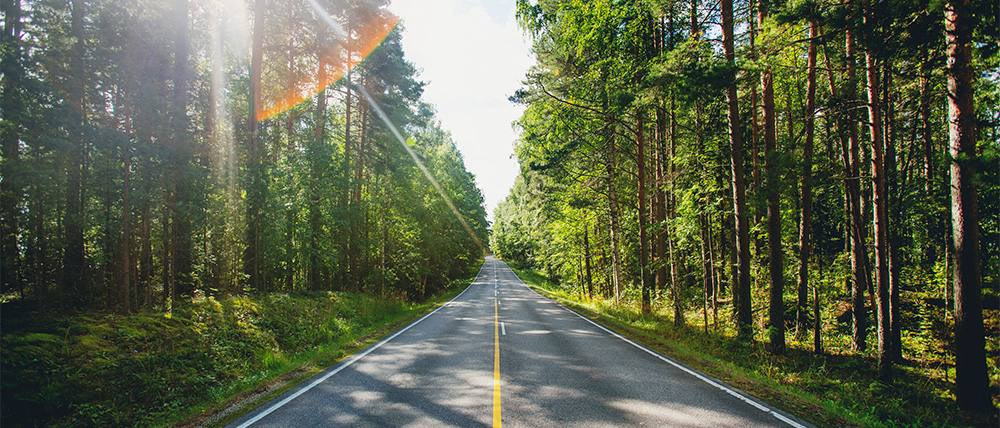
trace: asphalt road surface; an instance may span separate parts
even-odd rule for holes
[[[702,373],[626,339],[570,311],[529,289],[503,262],[489,256],[475,281],[461,294],[432,313],[376,343],[233,422],[230,427],[409,426],[438,426],[585,427],[589,426],[806,427],[811,425]]]

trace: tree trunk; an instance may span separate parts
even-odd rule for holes
[[[718,273],[717,265],[715,257],[715,246],[712,232],[714,229],[711,215],[707,215],[706,221],[708,226],[706,232],[708,236],[708,255],[710,271],[712,278],[712,283],[708,290],[710,294],[710,304],[713,314],[713,328],[717,328],[718,324],[718,293],[719,285],[722,280],[722,274]]]
[[[320,243],[322,228],[322,207],[320,189],[323,165],[319,161],[321,157],[320,151],[324,144],[326,119],[327,97],[326,87],[324,85],[316,96],[315,120],[309,163],[311,183],[308,184],[308,196],[311,203],[309,210],[309,266],[307,275],[310,289],[316,291],[326,289],[326,280],[321,269],[320,252]],[[327,28],[321,24],[317,30],[316,54],[319,67],[317,79],[323,85],[328,84],[330,64],[327,57]]]
[[[685,324],[681,285],[678,279],[677,264],[677,259],[674,245],[672,225],[668,225],[665,229],[667,235],[666,238],[669,261],[669,269],[671,288],[671,297],[674,315],[674,324],[679,327]],[[675,98],[672,93],[671,98],[670,121],[670,141],[668,159],[670,186],[670,191],[666,198],[667,210],[667,217],[672,221],[676,215],[675,199],[676,191],[675,159],[677,143]]]
[[[311,203],[309,209],[309,262],[308,279],[310,289],[317,291],[322,289],[320,274],[319,242],[322,226],[321,200],[319,190],[321,174],[321,166],[318,162],[319,155],[317,152],[323,143],[324,133],[326,101],[326,93],[325,88],[318,93],[316,103],[314,136],[312,144],[312,153],[309,160],[311,181],[308,185],[309,198]],[[321,64],[320,72],[321,76],[320,80],[325,82],[325,64]]]
[[[650,313],[650,289],[653,280],[650,275],[648,252],[649,242],[647,238],[647,229],[646,188],[645,137],[644,139],[645,113],[639,108],[636,112],[637,118],[637,148],[638,180],[638,202],[639,208],[638,212],[639,234],[639,255],[641,290],[641,309],[644,314]]]
[[[770,281],[769,326],[770,351],[774,354],[781,354],[785,351],[783,290],[784,286],[783,269],[783,258],[781,234],[780,189],[780,175],[776,143],[775,110],[772,73],[770,69],[764,69],[761,74],[765,154],[767,209],[767,237],[769,249],[768,266]],[[758,25],[763,26],[768,13],[765,3],[760,2],[758,6]]]
[[[666,157],[665,149],[666,119],[661,108],[657,105],[656,114],[656,126],[657,132],[656,149],[654,220],[656,225],[655,229],[655,259],[657,264],[656,275],[656,288],[660,294],[665,287],[667,280],[667,272],[665,260],[666,250],[666,234],[664,230],[664,224],[666,217],[666,196],[663,189]]]
[[[622,266],[620,247],[621,232],[617,192],[615,184],[616,178],[616,144],[613,134],[609,139],[609,159],[607,167],[608,192],[609,202],[610,232],[612,257],[612,279],[614,300],[617,304],[621,296]]]
[[[161,211],[161,223],[163,226],[163,232],[161,235],[163,239],[161,246],[162,252],[161,260],[165,261],[161,277],[163,296],[165,310],[169,315],[177,304],[174,284],[173,265],[173,259],[170,254],[171,250],[170,237],[172,236],[171,229],[171,217],[168,211]]]
[[[181,296],[189,296],[193,293],[192,240],[192,228],[190,214],[189,190],[191,159],[191,144],[188,128],[187,105],[189,46],[188,28],[189,4],[188,0],[175,0],[174,23],[178,29],[175,37],[173,110],[171,116],[174,142],[173,167],[170,211],[172,218],[171,222],[173,235],[171,239],[174,271],[172,280],[176,287],[177,294]]]
[[[893,88],[893,73],[891,63],[887,68],[884,76],[885,82],[886,111],[885,120],[885,145],[884,170],[886,181],[886,194],[888,214],[888,236],[889,310],[890,325],[888,351],[890,360],[896,362],[903,362],[901,337],[900,276],[900,260],[899,256],[900,238],[899,226],[902,222],[901,201],[901,195],[893,195],[893,189],[900,189],[899,176],[897,165],[895,109],[895,102]]]
[[[949,0],[945,7],[945,22],[947,49],[947,65],[946,69],[949,110],[948,124],[950,145],[951,203],[954,264],[956,379],[955,392],[958,405],[962,410],[985,413],[993,410],[985,354],[985,340],[982,313],[977,189],[973,181],[977,156],[974,101],[974,76],[971,61],[971,40],[974,16],[968,0]]]
[[[814,353],[818,355],[823,354],[822,340],[821,335],[821,327],[822,325],[820,315],[820,304],[818,287],[813,286],[813,304],[814,326],[813,335]]]
[[[699,219],[701,234],[701,253],[703,272],[703,322],[704,332],[708,333],[708,321],[709,299],[714,295],[714,269],[711,262],[710,249],[710,243],[711,235],[705,213],[699,213]]]
[[[248,285],[254,292],[261,292],[263,284],[261,277],[260,224],[260,215],[263,202],[262,151],[259,132],[259,116],[262,106],[261,81],[266,10],[265,0],[254,0],[254,16],[251,58],[251,93],[248,120],[247,173],[249,180],[247,195],[247,240],[244,255],[244,272],[248,277]]]
[[[31,229],[35,232],[32,244],[28,247],[27,258],[31,261],[30,269],[35,274],[33,279],[39,312],[44,314],[48,306],[48,295],[47,272],[49,264],[47,258],[47,244],[45,225],[46,204],[42,203],[41,198],[29,198],[29,203],[28,215]]]
[[[862,206],[859,145],[856,119],[853,108],[848,107],[848,117],[847,122],[849,147],[844,149],[847,173],[845,179],[850,202],[852,243],[851,248],[851,261],[853,281],[852,288],[852,335],[854,350],[863,352],[866,348],[867,320],[864,299],[864,291],[870,288],[868,283],[870,278],[867,267],[868,259],[865,250],[866,236],[865,232]],[[855,65],[854,30],[849,28],[845,33],[845,52],[846,58],[847,88],[845,95],[849,101],[856,99],[855,79],[856,75]]]
[[[83,229],[83,194],[81,186],[83,175],[84,149],[85,145],[83,127],[86,122],[85,80],[83,71],[85,66],[84,57],[86,46],[86,33],[84,19],[86,12],[86,0],[73,0],[71,7],[71,32],[76,41],[69,60],[72,73],[68,79],[69,87],[67,91],[68,100],[77,116],[71,129],[71,146],[68,152],[66,206],[64,222],[65,246],[63,257],[63,294],[70,297],[76,303],[86,295],[87,275],[85,268]]]
[[[130,184],[131,170],[131,152],[129,146],[124,146],[122,152],[124,166],[123,171],[123,183],[122,187],[123,191],[122,214],[122,234],[121,247],[120,288],[119,292],[121,305],[125,312],[129,312],[133,304],[130,299],[132,288],[132,283],[131,279],[132,267],[131,253],[132,249],[132,236],[131,225],[132,221],[131,208]]]
[[[888,349],[889,343],[888,337],[890,328],[889,309],[888,216],[888,203],[886,195],[886,182],[884,170],[884,144],[880,100],[879,75],[879,61],[872,49],[866,49],[867,100],[870,137],[873,201],[873,229],[875,252],[877,316],[878,320],[877,331],[878,378],[884,382],[890,382],[892,378],[892,363]],[[865,20],[870,21],[871,10],[865,10]],[[869,1],[863,0],[864,8],[869,9]]]
[[[749,235],[749,227],[746,210],[746,181],[743,168],[743,148],[737,95],[736,76],[732,76],[727,89],[728,117],[731,157],[731,172],[733,183],[733,201],[734,207],[736,259],[738,278],[734,283],[733,297],[738,336],[745,343],[753,340],[752,322]],[[733,18],[733,5],[731,0],[722,0],[722,24],[723,40],[726,62],[734,67],[735,61]]]
[[[588,298],[593,299],[593,287],[591,267],[591,257],[589,241],[588,234],[589,230],[589,226],[585,223],[584,236],[584,249],[585,253],[584,255],[586,271],[586,276],[587,292]]]
[[[698,21],[698,7],[699,3],[698,0],[691,0],[689,17],[690,23],[690,32],[692,38],[697,39],[701,33],[700,28]]]
[[[931,117],[932,102],[931,98],[930,77],[933,71],[928,54],[925,54],[921,67],[919,100],[920,130],[922,146],[923,167],[921,170],[924,182],[924,202],[928,208],[937,206],[935,195],[936,177],[935,165],[936,159],[933,139],[934,127]],[[932,238],[935,234],[935,224],[939,221],[936,216],[929,216],[924,226],[927,243],[923,249],[924,261],[930,265],[936,264],[938,259],[938,245]]]
[[[603,272],[603,275],[599,291],[604,298],[610,297],[609,291],[610,287],[608,283],[609,275],[608,273],[609,269],[606,246],[603,241],[601,229],[601,223],[599,220],[595,227],[595,231],[597,242],[599,243],[598,248],[598,268],[599,272]]]
[[[362,182],[367,135],[367,110],[360,101],[355,114],[360,126],[360,131],[356,138],[354,173],[354,180],[352,184],[350,228],[349,239],[350,266],[352,287],[359,290],[362,285],[362,253],[360,247],[361,231],[366,228],[362,217],[364,214],[361,199]],[[364,74],[359,78],[362,89],[365,83]]]
[[[137,286],[137,294],[139,295],[140,305],[146,305],[150,304],[151,297],[150,292],[152,283],[153,267],[153,262],[151,230],[152,218],[151,206],[152,202],[148,191],[152,188],[150,166],[151,160],[146,157],[141,158],[146,164],[143,168],[143,174],[141,188],[147,190],[147,195],[141,195],[142,201],[141,226],[139,240],[139,266],[139,276]],[[142,141],[141,137],[136,141]]]
[[[4,31],[0,45],[0,54],[2,58],[0,69],[3,75],[3,95],[0,101],[0,109],[3,113],[0,137],[4,162],[3,166],[4,174],[0,186],[0,231],[2,242],[0,246],[0,292],[6,293],[15,290],[22,290],[22,281],[21,256],[18,244],[21,216],[20,204],[23,197],[22,172],[20,166],[20,130],[23,108],[20,93],[21,79],[24,73],[21,63],[21,7],[20,0],[5,0],[3,4],[4,22]],[[20,291],[20,298],[25,298],[24,293]]]
[[[760,125],[758,117],[759,106],[758,91],[759,79],[750,79],[750,93],[751,97],[750,122],[751,129],[750,138],[752,186],[751,185],[752,193],[760,192],[763,187],[761,173],[759,148],[760,136]],[[750,28],[749,47],[751,61],[757,61],[757,53],[755,41],[758,30],[756,23],[756,18],[753,13],[749,13],[748,23]],[[756,225],[760,224],[762,217],[759,203],[753,207],[753,224]],[[755,247],[760,253],[760,240],[756,239]]]
[[[797,331],[803,337],[808,325],[807,314],[809,281],[808,268],[808,261],[811,250],[812,173],[812,163],[814,140],[817,48],[818,30],[819,24],[815,21],[810,21],[810,44],[808,55],[805,137],[801,170],[801,185],[800,192],[801,206],[798,248],[799,252],[797,317]]]
[[[932,197],[934,174],[934,164],[933,125],[931,117],[931,109],[932,105],[930,83],[930,75],[933,71],[930,65],[930,60],[925,58],[922,64],[921,69],[919,100],[920,125],[922,141],[923,167],[924,189],[929,199],[929,205],[933,201]]]

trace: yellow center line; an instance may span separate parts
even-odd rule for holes
[[[494,368],[494,383],[493,406],[493,427],[498,428],[502,426],[501,409],[500,373],[499,333],[498,310],[498,299],[495,298],[495,303],[494,307],[495,311],[495,337]]]

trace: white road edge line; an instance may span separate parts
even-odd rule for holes
[[[776,410],[750,399],[730,388],[712,380],[699,373],[692,370],[666,357],[615,332],[592,320],[566,307],[560,303],[546,297],[529,287],[525,283],[525,287],[542,297],[552,301],[567,311],[625,342],[693,376],[766,413],[769,413],[777,419],[795,428],[807,428],[807,427],[781,414]]]
[[[308,391],[359,360],[406,331],[450,304],[461,296],[472,287],[476,280],[473,280],[468,287],[449,301],[388,337],[369,347],[345,363],[304,387],[245,422],[239,425],[237,428],[246,428]]]

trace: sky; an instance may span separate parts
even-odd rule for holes
[[[508,193],[520,168],[513,156],[513,145],[518,137],[511,123],[520,117],[525,107],[512,105],[507,98],[520,88],[526,71],[533,63],[529,42],[516,25],[514,0],[393,0],[389,9],[400,17],[404,29],[402,40],[405,57],[421,71],[418,78],[426,83],[423,99],[436,106],[438,118],[444,129],[448,130],[465,160],[466,168],[475,175],[477,184],[483,192],[488,216],[492,221],[493,209]]]

